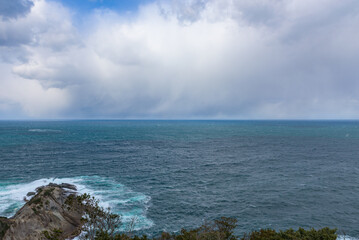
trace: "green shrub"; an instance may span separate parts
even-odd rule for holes
[[[82,228],[83,234],[79,239],[102,240],[111,240],[116,238],[116,231],[122,224],[120,215],[115,214],[111,213],[110,209],[105,209],[99,206],[99,201],[87,194],[84,194],[76,197],[78,203],[84,210],[85,214],[81,220],[84,223]]]
[[[296,231],[292,229],[278,232],[272,229],[263,229],[246,234],[241,238],[240,238],[234,234],[234,230],[237,226],[237,219],[225,217],[221,217],[221,218],[208,223],[206,223],[199,227],[191,230],[182,229],[179,234],[172,234],[164,232],[158,237],[153,238],[153,240],[337,240],[336,229],[325,228],[317,230],[313,229],[307,230],[300,228]],[[75,204],[82,207],[86,213],[82,220],[84,224],[81,239],[100,240],[149,240],[146,235],[140,236],[132,236],[132,232],[135,224],[135,219],[133,222],[130,229],[125,233],[116,233],[117,230],[122,224],[120,216],[110,212],[110,209],[104,209],[98,206],[99,201],[87,194],[85,194],[78,196],[69,196],[65,203],[65,204],[70,205]]]
[[[45,231],[42,232],[42,233],[46,239],[51,240],[59,240],[63,238],[60,238],[63,231],[60,229],[55,229],[57,228],[53,229],[51,232]]]
[[[269,229],[262,229],[258,231],[254,231],[249,234],[244,236],[241,240],[337,240],[336,229],[324,228],[317,230],[313,229],[307,230],[300,228],[296,231],[289,229],[290,230],[276,232],[275,230]]]
[[[51,188],[44,191],[44,196],[51,196],[51,195],[55,188]]]
[[[29,202],[29,204],[40,204],[42,202],[41,198],[37,196],[38,197],[33,197]]]

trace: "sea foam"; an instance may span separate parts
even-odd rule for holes
[[[97,176],[80,176],[82,177],[66,178],[47,178],[41,179],[28,183],[0,183],[0,215],[3,216],[9,217],[15,214],[17,210],[24,205],[24,198],[28,192],[34,191],[37,187],[53,183],[59,184],[64,183],[68,183],[76,185],[79,193],[88,193],[100,201],[100,206],[106,208],[110,207],[112,212],[122,215],[123,227],[125,229],[127,225],[134,218],[136,219],[135,230],[147,229],[153,226],[153,222],[146,217],[146,213],[150,199],[150,197],[138,192],[133,191],[127,187],[111,179]]]
[[[359,240],[358,238],[348,236],[340,235],[337,237],[337,240]]]

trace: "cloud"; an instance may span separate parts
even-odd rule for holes
[[[185,0],[181,1],[175,0],[171,0],[173,1],[161,1],[157,2],[159,8],[161,13],[164,17],[170,18],[174,16],[181,22],[184,23],[190,23],[195,21],[199,19],[200,18],[200,14],[199,13],[205,9],[207,2],[206,0]]]
[[[35,4],[30,0],[2,0],[1,4],[0,5],[0,16],[4,19],[8,19],[20,17],[25,15],[30,12],[31,7]]]
[[[67,94],[67,89],[49,88],[45,88],[37,81],[25,79],[19,77],[11,73],[11,66],[8,64],[1,64],[0,69],[2,77],[0,79],[0,112],[2,119],[11,118],[28,118],[34,117],[53,118],[60,117],[59,113],[64,112],[69,105],[69,100],[72,97]]]
[[[107,9],[96,10],[82,18],[82,24],[75,24],[70,10],[55,2],[36,0],[30,14],[12,21],[3,20],[0,25],[0,42],[3,71],[9,72],[3,80],[4,91],[0,91],[0,113],[11,115],[16,108],[19,115],[35,117],[148,118],[359,118],[359,100],[357,96],[359,89],[357,63],[359,59],[358,27],[359,21],[359,2],[352,0],[339,1],[329,0],[312,1],[300,0],[281,1],[277,0],[213,0],[159,1],[141,6],[134,15],[123,15]],[[17,91],[23,94],[28,91],[36,93],[36,97],[28,93],[26,98],[15,97]],[[29,27],[36,25],[36,29]]]
[[[72,23],[71,14],[68,9],[57,3],[53,2],[48,3],[42,0],[34,0],[34,2],[30,2],[35,5],[31,8],[31,12],[27,15],[20,18],[9,21],[3,19],[0,23],[0,46],[16,47],[25,45],[43,47],[49,47],[59,49],[70,46],[76,42],[80,41],[76,35],[76,31]]]

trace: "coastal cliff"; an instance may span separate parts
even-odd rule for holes
[[[76,186],[65,183],[63,184],[51,184],[36,189],[36,192],[29,192],[27,197],[31,199],[24,198],[26,203],[12,218],[0,218],[0,240],[23,240],[46,239],[56,238],[61,239],[70,239],[80,234],[82,225],[83,223],[81,219],[84,214],[85,210],[83,205],[77,201],[72,201],[76,195]]]

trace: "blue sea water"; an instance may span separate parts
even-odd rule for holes
[[[178,231],[183,227],[187,228],[201,225],[205,221],[223,216],[236,217],[239,221],[238,234],[261,228],[285,229],[302,227],[306,228],[335,227],[343,234],[359,238],[359,122],[355,121],[0,121],[0,215],[11,216],[23,203],[23,197],[38,186],[52,182],[66,182],[76,184],[81,192],[88,192],[100,199],[103,205],[122,215],[125,223],[135,216],[137,220],[136,227],[141,233],[156,234],[164,230],[174,232]]]

